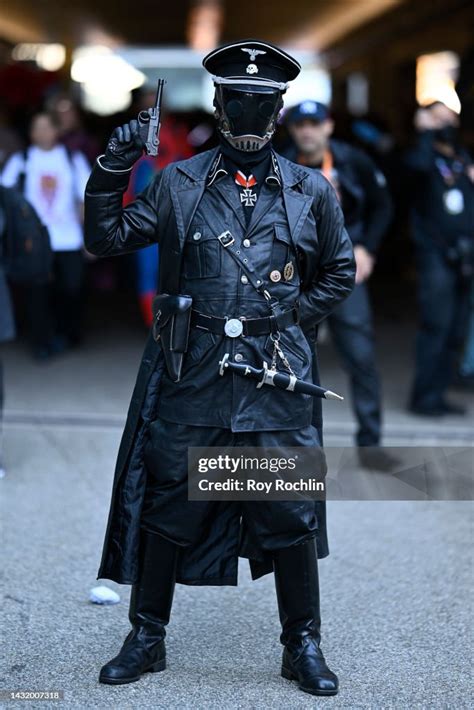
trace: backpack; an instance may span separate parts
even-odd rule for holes
[[[33,207],[17,189],[0,186],[0,209],[3,214],[3,228],[0,237],[0,261],[8,277],[14,282],[40,284],[48,281],[52,270],[52,261],[53,255],[50,243],[49,233],[46,227],[41,221]]]

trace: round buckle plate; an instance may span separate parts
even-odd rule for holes
[[[240,319],[232,318],[227,321],[224,326],[224,330],[226,335],[233,338],[238,337],[242,334],[243,330],[243,325]]]

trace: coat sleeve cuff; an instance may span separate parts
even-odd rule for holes
[[[105,167],[101,162],[105,155],[100,155],[96,160],[91,173],[88,184],[88,189],[93,191],[96,190],[104,190],[108,191],[123,188],[125,191],[127,188],[132,168],[124,170],[114,170]]]

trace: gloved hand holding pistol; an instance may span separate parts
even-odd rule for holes
[[[145,145],[145,143],[140,133],[140,129],[138,121],[134,119],[120,127],[115,128],[108,142],[102,162],[104,167],[113,170],[126,170],[131,168],[138,159],[142,156]]]
[[[139,113],[138,120],[133,120],[114,130],[108,143],[102,163],[104,167],[113,170],[129,170],[142,155],[144,148],[148,155],[154,156],[158,154],[160,124],[161,124],[161,105],[163,88],[165,81],[159,78],[154,107]]]

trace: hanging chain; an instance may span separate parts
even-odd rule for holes
[[[271,334],[270,337],[274,344],[274,347],[272,357],[271,369],[276,370],[277,356],[279,356],[285,366],[291,374],[295,376],[290,364],[281,347],[279,343],[280,337],[280,333],[275,334]]]

